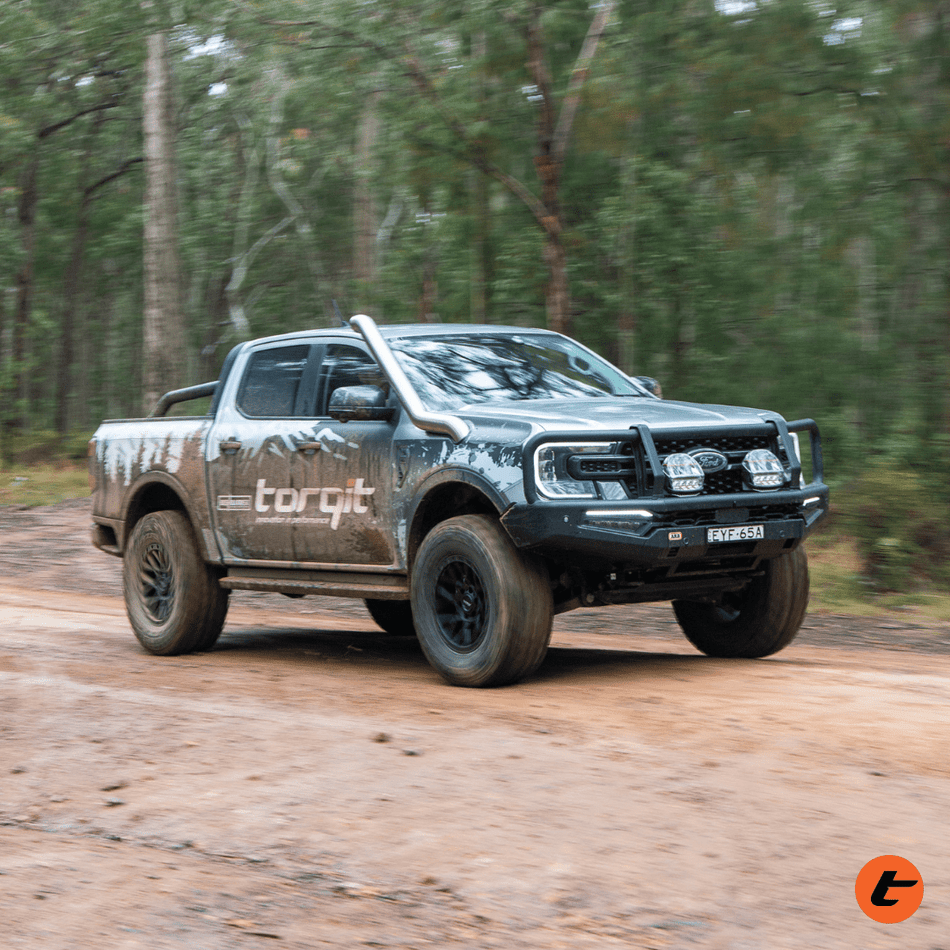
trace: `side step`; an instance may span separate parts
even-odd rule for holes
[[[232,567],[220,581],[221,586],[225,588],[296,595],[312,594],[382,600],[408,600],[410,595],[406,576],[350,572],[319,571]]]

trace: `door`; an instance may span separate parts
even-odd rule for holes
[[[250,352],[233,399],[222,400],[207,446],[209,492],[215,519],[217,537],[226,561],[294,561],[294,524],[301,501],[293,484],[293,467],[297,460],[296,446],[300,439],[308,367],[317,368],[308,362],[313,346],[309,343],[269,344]]]
[[[392,467],[393,424],[388,422],[339,422],[330,418],[326,409],[333,391],[343,386],[367,384],[387,385],[377,364],[367,351],[353,344],[328,343],[322,349],[311,415],[298,442],[293,472],[298,512],[295,524],[295,557],[298,562],[330,567],[363,566],[385,567],[394,565],[392,501],[393,472]]]

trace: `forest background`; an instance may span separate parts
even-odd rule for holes
[[[836,511],[832,532],[853,542],[852,582],[891,590],[950,587],[950,3],[945,0],[467,0],[140,0],[0,0],[0,454],[9,468],[21,447],[53,432],[58,445],[83,445],[101,418],[143,414],[162,390],[215,378],[229,347],[246,338],[335,323],[335,311],[368,313],[379,321],[484,322],[548,327],[572,334],[629,372],[658,377],[668,398],[758,406],[819,420]]]

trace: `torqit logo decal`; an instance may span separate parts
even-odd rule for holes
[[[258,479],[254,499],[254,511],[263,514],[269,513],[272,504],[277,516],[256,518],[256,523],[281,523],[293,521],[300,523],[328,523],[332,530],[338,529],[342,516],[350,513],[363,514],[369,511],[369,506],[362,503],[363,499],[373,495],[377,489],[364,487],[364,478],[347,479],[346,488],[329,487],[313,488],[286,488],[268,487],[265,479]],[[305,512],[311,499],[315,500],[317,509],[330,518],[306,518],[290,517]]]
[[[885,924],[900,923],[912,916],[920,906],[924,895],[924,887],[921,873],[910,861],[900,856],[888,854],[876,857],[867,863],[858,874],[855,884],[855,896],[862,911],[874,921]]]

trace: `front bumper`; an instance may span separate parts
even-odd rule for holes
[[[511,506],[500,519],[516,545],[561,560],[642,567],[669,565],[678,561],[720,560],[726,557],[774,558],[795,548],[828,512],[828,486],[818,483],[800,490],[682,498],[646,498],[619,503],[600,501],[541,501]],[[762,539],[710,542],[708,528],[761,525]]]

